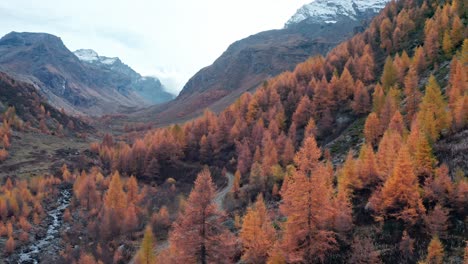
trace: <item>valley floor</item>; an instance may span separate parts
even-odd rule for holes
[[[79,163],[80,156],[89,146],[89,140],[85,139],[80,139],[73,137],[60,137],[39,133],[13,131],[11,148],[9,150],[9,156],[4,162],[0,163],[0,178],[4,178],[10,176],[15,176],[21,178],[46,174],[52,174],[57,172],[63,164],[74,164]]]

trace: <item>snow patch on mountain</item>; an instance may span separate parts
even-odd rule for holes
[[[341,17],[345,17],[356,20],[360,14],[371,12],[376,13],[380,11],[390,0],[317,0],[301,7],[288,21],[285,26],[286,28],[292,25],[297,24],[305,20],[316,23],[336,23]]]
[[[94,50],[88,49],[80,49],[74,52],[74,53],[81,61],[90,62],[94,62],[99,60],[99,58],[98,54]]]
[[[104,64],[110,65],[116,62],[117,60],[117,58],[116,58],[100,57],[100,62]]]
[[[73,52],[81,61],[82,61],[90,63],[100,63],[108,65],[111,65],[115,63],[118,59],[117,57],[112,57],[99,56],[98,53],[91,49],[80,49]]]

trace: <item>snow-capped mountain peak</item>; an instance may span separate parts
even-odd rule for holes
[[[117,57],[112,57],[99,56],[97,52],[91,49],[80,49],[73,52],[81,61],[82,61],[90,63],[100,63],[110,65],[114,64],[118,59]]]
[[[77,56],[81,61],[90,62],[98,61],[99,59],[98,53],[91,49],[79,49],[74,52],[75,56]]]
[[[383,9],[389,0],[316,0],[301,7],[288,21],[285,26],[286,28],[295,24],[297,24],[305,20],[315,23],[335,23],[344,17],[354,20],[357,20],[360,15],[371,13],[376,13]]]

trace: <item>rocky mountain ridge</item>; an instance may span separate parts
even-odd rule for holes
[[[145,105],[151,105],[148,101],[144,100],[142,94],[149,89],[149,84],[156,85],[155,90],[163,88],[161,84],[150,79],[140,80],[141,76],[119,60],[109,58],[103,61],[107,63],[94,64],[82,61],[66,47],[60,38],[46,33],[11,32],[0,39],[0,70],[19,80],[32,84],[46,97],[50,104],[58,109],[63,109],[69,113],[81,115],[101,115],[115,113],[139,108]]]
[[[309,23],[336,23],[341,20],[346,19],[358,20],[366,16],[366,14],[374,15],[384,8],[389,1],[387,0],[373,0],[369,1],[363,0],[317,0],[301,7],[288,21],[285,26],[286,28],[291,27],[306,20]]]

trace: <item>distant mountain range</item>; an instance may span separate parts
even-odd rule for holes
[[[293,70],[296,65],[310,57],[320,54],[325,55],[338,44],[365,28],[368,21],[378,13],[385,5],[388,0],[373,0],[369,1],[359,0],[317,0],[300,8],[288,21],[283,29],[266,31],[248,37],[231,44],[225,52],[211,65],[202,69],[189,80],[177,98],[168,104],[153,107],[143,110],[135,115],[150,118],[157,116],[159,122],[172,122],[176,119],[184,120],[199,115],[206,107],[218,112],[234,101],[243,93],[247,91],[253,91],[265,80],[287,70]]]
[[[117,57],[112,57],[99,56],[93,49],[81,49],[74,52],[73,53],[83,62],[91,65],[91,67],[97,67],[106,70],[108,72],[130,77],[131,83],[130,85],[132,89],[146,101],[152,104],[158,104],[169,101],[175,98],[176,96],[166,91],[158,78],[151,76],[142,76],[127,65],[121,62],[121,60]]]
[[[68,112],[76,114],[99,115],[122,112],[126,110],[140,108],[141,106],[164,102],[172,99],[173,95],[165,91],[163,85],[154,77],[143,77],[118,59],[99,56],[93,50],[79,50],[74,53],[67,49],[60,38],[46,33],[23,33],[11,32],[0,39],[0,70],[19,80],[33,84],[47,98],[51,105],[59,109],[63,108]]]

